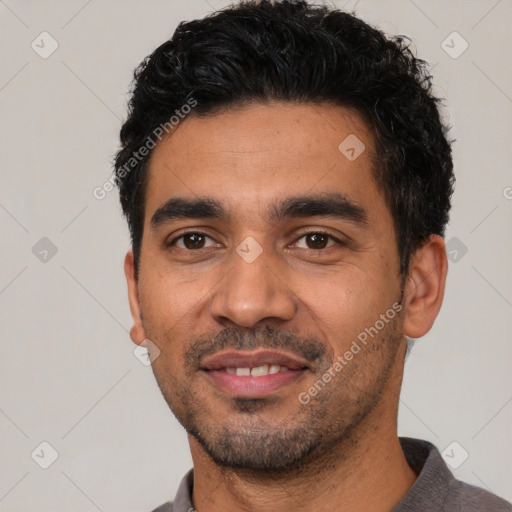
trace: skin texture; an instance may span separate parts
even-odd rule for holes
[[[441,306],[447,267],[443,238],[434,235],[413,254],[408,276],[402,280],[392,216],[372,175],[375,156],[372,135],[358,114],[338,106],[276,103],[233,109],[208,118],[189,117],[154,149],[149,167],[144,230],[138,281],[131,252],[126,255],[125,266],[133,325],[130,338],[139,345],[147,338],[161,351],[152,368],[164,398],[188,433],[194,465],[193,503],[198,512],[253,510],[387,511],[397,504],[417,478],[406,462],[398,442],[396,420],[407,336],[417,338],[429,331]],[[256,347],[277,347],[308,361],[308,368],[299,378],[259,400],[244,399],[219,390],[199,368],[203,357],[225,348],[252,349]],[[366,222],[317,215],[298,218],[270,219],[271,205],[290,197],[339,193],[365,212]],[[216,199],[230,213],[227,219],[194,218],[168,220],[152,227],[151,218],[172,197]],[[381,328],[307,405],[297,400],[300,393],[308,390],[351,346],[353,340],[399,302],[403,310]],[[337,147],[349,134],[356,134],[366,149],[352,162]],[[251,236],[263,252],[250,264],[235,250]],[[184,239],[168,245],[186,230],[208,236]],[[335,239],[305,235],[324,231]]]

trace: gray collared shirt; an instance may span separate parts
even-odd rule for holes
[[[407,461],[411,468],[418,474],[418,478],[407,494],[391,512],[512,512],[512,504],[481,488],[467,484],[456,479],[448,468],[437,448],[427,441],[409,438],[400,438],[400,442]],[[152,512],[193,512],[192,500],[193,470],[191,469],[184,477],[180,484],[174,501],[165,503]]]

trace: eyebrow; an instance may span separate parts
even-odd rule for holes
[[[330,217],[352,222],[361,225],[366,225],[368,221],[368,216],[365,210],[342,194],[338,193],[327,193],[325,194],[313,194],[291,197],[270,205],[268,209],[267,220],[273,223],[278,223],[285,219],[315,217]],[[200,197],[192,199],[181,197],[173,197],[155,211],[150,221],[151,227],[155,229],[163,224],[176,219],[212,219],[226,221],[230,220],[230,214],[220,202],[214,199],[206,197]]]

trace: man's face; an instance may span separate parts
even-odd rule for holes
[[[203,119],[189,116],[169,138],[162,140],[154,150],[149,167],[137,298],[132,298],[132,307],[140,308],[142,320],[131,336],[139,344],[145,336],[162,351],[152,364],[155,376],[166,401],[197,444],[219,464],[256,469],[284,469],[322,453],[344,439],[353,439],[356,430],[385,405],[394,408],[401,375],[402,317],[388,312],[402,299],[396,238],[391,214],[372,176],[374,145],[368,130],[359,116],[341,107],[277,103],[247,107]],[[345,361],[316,392],[307,392],[339,360]],[[353,358],[345,357],[352,348]]]

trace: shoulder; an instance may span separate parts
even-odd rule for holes
[[[153,512],[172,512],[172,502],[170,501],[167,502],[161,505],[152,511]]]
[[[407,494],[393,511],[398,512],[439,511],[448,512],[512,512],[512,504],[486,490],[466,483],[456,479],[446,464],[438,449],[432,443],[423,440],[401,437],[400,442],[406,459],[409,465],[419,476]]]
[[[512,504],[484,489],[454,479],[450,484],[445,505],[445,509],[449,511],[454,510],[459,510],[462,512],[479,512],[484,510],[487,512],[512,512]]]
[[[181,480],[176,494],[174,500],[166,502],[155,509],[151,512],[196,512],[192,506],[193,471],[193,469],[190,469]]]

